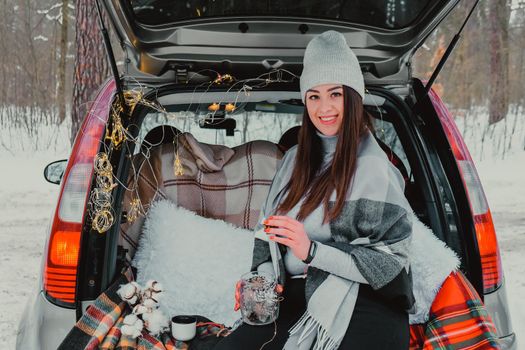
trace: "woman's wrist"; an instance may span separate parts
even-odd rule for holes
[[[311,240],[310,243],[306,258],[302,260],[305,264],[310,264],[313,259],[314,258],[317,251],[317,244],[315,241]]]

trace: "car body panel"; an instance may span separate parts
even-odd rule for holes
[[[500,337],[506,336],[512,333],[512,324],[510,316],[510,312],[508,308],[508,302],[505,283],[503,283],[501,287],[496,290],[495,292],[484,295],[484,303],[486,307],[492,318],[497,330]]]
[[[43,291],[38,288],[28,300],[23,313],[21,317],[17,333],[16,350],[31,350],[35,349],[48,350],[53,350],[57,349],[61,342],[76,323],[76,311],[73,309],[64,308],[51,303],[45,297]]]

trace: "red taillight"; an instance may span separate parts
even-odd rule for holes
[[[502,269],[501,260],[499,254],[499,250],[494,227],[490,211],[485,214],[475,216],[475,226],[478,239],[478,243],[481,259],[483,274],[484,291],[487,293],[494,290],[501,284],[502,278]]]
[[[495,290],[501,285],[502,281],[503,273],[495,229],[489,207],[476,170],[473,161],[460,133],[449,112],[435,92],[431,90],[429,94],[445,132],[461,174],[462,180],[465,186],[474,222],[479,252],[481,260],[484,293],[486,294]]]
[[[80,235],[80,232],[76,231],[57,231],[53,236],[51,244],[50,243],[49,258],[50,262],[56,265],[67,267],[75,267],[77,263],[78,259]]]
[[[101,90],[97,96],[94,104],[87,114],[77,137],[64,175],[57,206],[55,212],[47,245],[43,277],[44,290],[51,301],[66,306],[73,307],[75,302],[77,270],[83,220],[93,174],[93,164],[94,158],[97,153],[102,139],[109,114],[115,87],[114,81],[109,81]]]

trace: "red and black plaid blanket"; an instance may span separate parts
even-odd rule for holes
[[[482,350],[499,349],[497,333],[494,325],[478,294],[461,272],[451,274],[444,282],[431,307],[429,321],[425,324],[411,326],[410,349],[449,349]]]

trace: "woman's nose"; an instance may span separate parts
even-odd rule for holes
[[[321,98],[320,101],[319,111],[322,113],[328,112],[330,111],[332,106],[330,100],[327,98]]]

